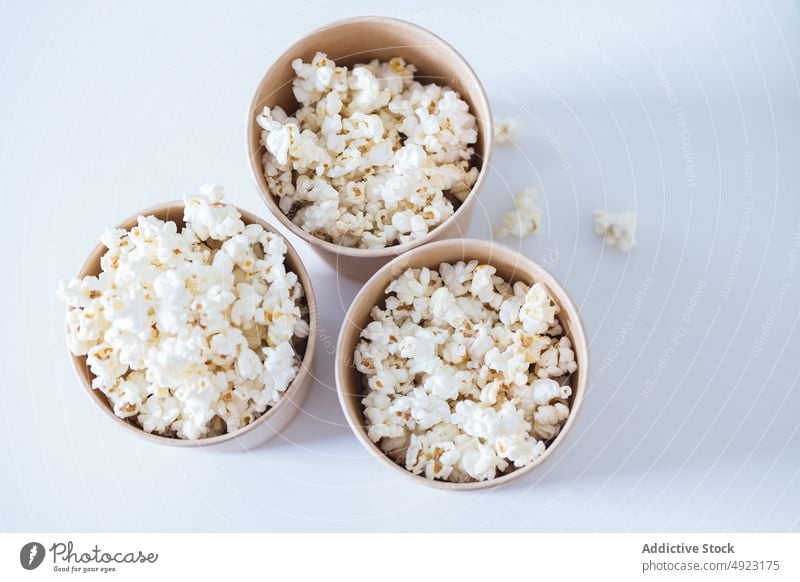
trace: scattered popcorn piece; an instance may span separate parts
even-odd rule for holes
[[[503,120],[495,120],[494,127],[494,137],[497,144],[506,144],[517,140],[519,136],[519,125],[515,119],[507,119]]]
[[[413,79],[417,68],[398,57],[386,62],[373,61],[348,68],[338,66],[323,53],[317,53],[309,64],[297,58],[292,64],[296,74],[292,87],[300,108],[290,116],[281,107],[264,108],[255,120],[262,129],[262,143],[266,149],[262,161],[267,184],[283,212],[298,226],[322,239],[349,247],[378,248],[415,241],[452,216],[477,179],[478,169],[470,164],[478,134],[476,118],[456,91],[433,83],[424,85]]]
[[[515,210],[507,213],[503,216],[499,224],[495,229],[495,235],[499,237],[507,237],[512,236],[521,238],[525,236],[532,235],[537,232],[541,221],[541,209],[536,202],[537,190],[530,188],[524,190],[517,195],[515,199]]]
[[[220,185],[205,185],[197,195],[185,196],[184,227],[180,232],[174,222],[164,222],[152,216],[140,216],[132,230],[110,229],[100,239],[108,249],[101,259],[101,274],[59,284],[58,296],[67,306],[68,347],[77,356],[85,356],[93,377],[92,386],[106,395],[117,417],[134,419],[147,432],[187,439],[196,439],[237,430],[256,419],[281,397],[299,370],[294,343],[309,334],[307,309],[302,301],[304,291],[295,273],[285,270],[286,245],[282,238],[255,224],[245,225],[236,207],[222,203],[224,192]]]
[[[622,213],[610,213],[600,209],[593,210],[593,224],[595,232],[603,236],[605,243],[624,252],[629,252],[636,244],[635,234],[637,225],[636,214],[632,211],[626,211]]]
[[[557,317],[560,309],[543,284],[505,283],[492,266],[475,262],[442,263],[438,269],[406,269],[387,285],[385,307],[373,307],[372,320],[364,329],[355,352],[355,366],[363,375],[366,393],[362,401],[369,439],[378,444],[387,455],[411,472],[428,478],[460,482],[488,480],[529,464],[539,457],[567,419],[572,388],[566,383],[577,368],[570,339],[564,333]]]

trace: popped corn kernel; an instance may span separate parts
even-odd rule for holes
[[[534,234],[538,231],[541,220],[542,211],[537,202],[537,190],[530,188],[522,191],[515,198],[515,209],[503,215],[499,224],[494,231],[495,236],[502,237],[508,237],[512,236],[520,238]]]
[[[495,120],[494,127],[494,138],[498,144],[504,144],[516,141],[519,136],[519,127],[518,122],[514,119],[504,119],[502,120]]]
[[[637,241],[635,237],[637,225],[637,219],[634,211],[627,211],[620,213],[611,213],[601,209],[595,209],[593,212],[593,225],[595,232],[602,236],[606,244],[628,253],[635,246]]]

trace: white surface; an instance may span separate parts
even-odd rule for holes
[[[146,3],[97,0],[78,2],[5,2],[0,22],[0,184],[5,219],[0,234],[6,271],[2,292],[0,526],[4,530],[619,530],[797,530],[800,512],[798,367],[800,295],[800,94],[797,75],[800,33],[796,2],[577,3],[566,14],[558,4],[454,3],[431,12],[432,2],[393,3],[378,11],[373,2],[293,2],[269,9],[265,3]],[[178,197],[210,179],[225,184],[232,202],[266,217],[246,162],[245,115],[255,85],[278,52],[307,31],[339,17],[379,12],[419,22],[455,45],[473,65],[486,86],[498,118],[517,117],[523,129],[519,144],[499,148],[469,236],[489,237],[492,223],[511,207],[513,192],[538,185],[546,205],[542,232],[520,244],[524,252],[550,266],[579,303],[592,344],[592,384],[579,423],[554,459],[532,475],[502,489],[466,494],[441,493],[400,480],[369,457],[345,425],[333,387],[333,342],[357,283],[340,279],[293,238],[308,265],[319,298],[323,329],[311,398],[282,437],[251,454],[226,456],[156,447],[118,431],[95,410],[72,374],[62,338],[62,310],[53,293],[58,279],[73,275],[103,228],[151,204]],[[636,209],[640,220],[640,245],[628,256],[602,247],[591,227],[591,208]],[[752,153],[752,198],[747,193],[746,159]]]

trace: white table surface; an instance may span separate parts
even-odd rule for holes
[[[800,20],[797,3],[785,1],[611,2],[448,3],[410,1],[377,8],[374,2],[297,1],[273,8],[259,2],[174,3],[93,0],[69,2],[5,2],[0,20],[0,186],[3,214],[2,348],[0,352],[0,530],[158,531],[275,530],[622,531],[797,530],[800,512],[799,355],[800,279]],[[484,82],[497,118],[517,118],[523,131],[518,143],[498,148],[469,235],[485,239],[518,190],[533,185],[541,190],[545,216],[540,234],[513,245],[549,266],[578,302],[591,340],[592,381],[580,420],[557,455],[533,474],[499,490],[443,494],[401,479],[369,457],[345,424],[334,390],[332,343],[358,283],[340,278],[294,238],[316,286],[325,336],[312,370],[317,379],[305,408],[280,438],[249,454],[223,455],[158,447],[119,432],[94,407],[73,375],[63,343],[63,312],[53,293],[58,280],[73,275],[104,227],[147,206],[179,196],[210,180],[225,184],[230,201],[266,217],[245,158],[245,114],[254,88],[275,55],[305,32],[340,17],[377,12],[414,21],[441,35],[465,55]],[[640,219],[640,244],[629,256],[603,247],[591,228],[591,208],[635,209]]]

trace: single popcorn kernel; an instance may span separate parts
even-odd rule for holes
[[[132,231],[108,230],[101,239],[108,250],[101,259],[101,274],[59,284],[58,297],[67,304],[67,338],[70,351],[77,356],[86,356],[93,387],[103,393],[117,416],[134,419],[146,432],[186,439],[198,439],[233,432],[254,421],[281,398],[299,371],[298,349],[309,332],[308,313],[301,284],[296,274],[286,269],[285,258],[288,249],[282,238],[257,224],[245,225],[236,207],[222,203],[224,192],[219,185],[202,186],[198,195],[184,197],[184,227],[149,216],[140,216]]]
[[[508,119],[504,120],[496,120],[494,126],[494,138],[498,144],[504,144],[513,142],[517,140],[519,136],[519,127],[517,121],[513,119]]]
[[[385,305],[372,307],[372,320],[362,332],[354,356],[355,367],[362,374],[366,393],[362,400],[368,437],[401,466],[426,478],[458,482],[489,480],[534,462],[567,421],[572,390],[568,383],[577,366],[569,338],[558,321],[559,308],[543,284],[508,283],[496,274],[495,267],[474,261],[439,265],[439,269],[405,269],[387,286]]]
[[[637,225],[637,221],[635,213],[631,211],[627,211],[622,213],[611,213],[601,209],[595,209],[593,212],[593,226],[596,233],[602,236],[606,244],[628,253],[636,244],[635,234]]]
[[[515,209],[502,217],[500,224],[496,227],[494,232],[497,237],[505,237],[514,236],[520,238],[535,234],[538,230],[541,219],[542,210],[537,203],[537,191],[532,188],[524,190],[517,195],[515,199]]]
[[[309,64],[297,58],[292,64],[296,74],[292,89],[300,107],[292,116],[279,107],[265,107],[255,120],[262,129],[263,166],[266,183],[283,213],[302,229],[324,240],[350,247],[379,248],[416,241],[448,219],[467,196],[478,177],[478,168],[471,165],[478,136],[477,122],[467,103],[452,89],[432,83],[424,85],[413,78],[417,68],[398,56],[385,63],[376,60],[350,68],[338,67],[324,53],[317,53]]]

